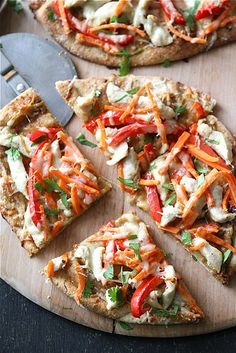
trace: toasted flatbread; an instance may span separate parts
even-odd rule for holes
[[[185,17],[183,26],[167,19],[161,3],[145,0],[136,0],[128,1],[120,16],[115,16],[118,1],[96,1],[64,0],[64,9],[59,11],[58,1],[49,0],[45,2],[40,0],[31,0],[30,3],[37,19],[52,35],[59,43],[72,53],[84,59],[100,64],[117,67],[123,60],[127,60],[127,52],[131,66],[141,66],[161,63],[166,60],[173,61],[191,57],[197,54],[236,40],[236,26],[232,16],[234,12],[233,1],[227,1],[227,9],[224,5],[217,13],[213,11],[205,18],[194,21],[194,15],[204,4],[199,2],[199,8],[193,8],[189,2],[182,0],[174,3],[183,12]],[[129,27],[114,29],[106,26],[117,21],[122,24],[132,25],[135,29]],[[60,11],[66,12],[67,20],[67,25],[63,23]],[[98,31],[93,32],[94,28],[99,28]],[[221,14],[226,11],[225,16]]]
[[[60,94],[83,122],[85,127],[94,134],[100,147],[108,158],[107,165],[117,165],[121,188],[131,195],[131,201],[151,215],[161,229],[170,233],[222,283],[228,283],[230,274],[235,271],[236,247],[234,227],[236,194],[236,180],[233,172],[236,159],[236,142],[234,137],[229,131],[212,113],[216,102],[213,98],[181,83],[166,79],[129,76],[122,78],[114,76],[106,79],[94,79],[57,82],[56,86]]]
[[[51,279],[53,283],[69,296],[75,299],[78,304],[109,318],[118,319],[124,322],[165,325],[181,323],[195,322],[204,317],[203,313],[189,293],[181,278],[175,271],[174,267],[168,264],[163,251],[155,245],[144,223],[134,214],[123,214],[120,218],[105,225],[95,234],[89,237],[79,244],[74,246],[73,250],[62,255],[50,261],[44,269],[44,273]],[[143,296],[140,301],[141,291]]]
[[[0,111],[0,153],[1,157],[0,168],[0,211],[20,240],[22,245],[31,255],[35,254],[50,241],[70,223],[82,213],[95,201],[110,189],[110,185],[97,173],[95,169],[82,155],[78,148],[64,131],[55,118],[48,110],[43,101],[33,89],[28,89],[12,101]],[[64,165],[64,174],[76,179],[74,185],[72,179],[62,181],[54,172],[61,171]],[[79,196],[80,185],[83,189],[85,185],[89,185],[94,194],[90,194],[84,191]],[[75,174],[70,174],[71,170],[78,171],[82,185],[78,184]],[[69,159],[74,160],[76,169],[71,168]],[[71,199],[72,189],[78,191],[77,196],[73,193],[73,200]]]

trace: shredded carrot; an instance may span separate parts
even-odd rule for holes
[[[154,96],[150,86],[151,84],[149,83],[145,86],[148,97],[153,107],[154,116],[156,125],[157,125],[160,136],[163,144],[167,144],[166,130],[164,125],[162,122],[160,114],[160,111],[154,98]]]
[[[207,189],[206,192],[207,203],[209,207],[214,207],[215,203],[215,201],[209,189]]]
[[[228,182],[231,194],[232,197],[235,204],[236,204],[236,181],[235,176],[231,173],[233,172],[226,171],[224,171],[222,172],[227,181]]]
[[[119,0],[115,9],[114,15],[117,17],[119,17],[122,13],[124,11],[126,4],[127,6],[128,0]]]
[[[205,224],[201,226],[194,228],[188,229],[189,232],[194,234],[195,235],[200,237],[207,232],[208,233],[218,233],[219,229],[219,228],[218,224],[214,223],[209,223],[211,224]]]
[[[194,38],[183,33],[177,30],[171,23],[168,17],[164,14],[165,19],[166,23],[167,26],[170,32],[171,32],[178,37],[194,44],[196,43],[199,44],[206,44],[206,40],[200,37],[194,37]]]
[[[177,289],[189,305],[197,314],[198,312],[200,316],[203,317],[205,316],[203,312],[197,305],[195,301],[190,294],[187,289],[186,289],[184,285],[183,285],[178,282]]]
[[[51,233],[53,237],[56,236],[62,229],[64,224],[65,223],[61,220],[56,222],[53,224],[53,227]]]
[[[200,243],[197,245],[193,246],[189,246],[188,249],[193,252],[195,251],[199,251],[201,249],[205,246],[205,243],[203,242],[201,243]]]
[[[192,209],[198,200],[205,194],[206,190],[210,187],[212,183],[214,183],[217,178],[220,174],[216,169],[213,169],[205,178],[204,182],[202,183],[196,191],[190,198],[185,207],[183,214],[183,219],[185,219],[189,214]]]
[[[203,30],[200,34],[200,38],[203,38],[208,35],[215,31],[220,27],[222,23],[229,13],[230,12],[236,7],[236,5],[232,5],[223,11],[219,17],[215,20],[209,23]]]
[[[52,260],[51,259],[48,263],[47,268],[47,274],[48,278],[52,278],[54,274],[54,264]]]
[[[109,23],[111,24],[106,24],[98,26],[99,27],[94,27],[89,30],[92,32],[94,32],[107,29],[115,29],[113,30],[120,29],[125,29],[129,31],[137,33],[138,35],[142,37],[146,37],[146,33],[143,31],[134,26],[130,25],[128,25],[121,23]]]
[[[60,16],[61,18],[64,31],[67,34],[69,34],[71,31],[68,21],[64,5],[64,0],[58,0],[58,4]]]
[[[85,275],[83,267],[81,266],[79,262],[77,262],[76,266],[76,270],[78,277],[78,286],[74,296],[76,301],[79,301],[84,290],[86,283],[86,275]]]
[[[184,205],[186,204],[188,199],[184,186],[177,183],[175,179],[172,179],[171,181],[173,185],[177,196],[177,200],[181,206],[182,211],[184,209]]]
[[[135,109],[133,110],[133,114],[143,114],[153,111],[153,107],[146,107],[148,108],[143,108]],[[118,107],[120,108],[113,106],[107,105],[103,105],[105,106],[103,107],[105,111],[117,111],[124,112],[125,110],[125,109]]]
[[[57,134],[58,138],[64,143],[67,149],[69,148],[70,155],[69,158],[74,158],[75,160],[76,163],[79,157],[79,161],[81,164],[81,160],[83,157],[78,148],[73,141],[73,139],[62,131],[59,131]]]
[[[55,209],[57,208],[57,204],[52,194],[53,193],[45,192],[45,194],[46,202],[49,208],[51,209]]]
[[[141,86],[143,87],[140,87],[138,91],[134,96],[132,100],[128,106],[127,107],[123,114],[121,115],[120,120],[122,123],[128,115],[131,114],[131,113],[135,107],[140,97],[145,89],[145,86]]]
[[[101,149],[104,151],[108,150],[107,149],[106,134],[105,127],[101,119],[97,119],[96,122],[101,133],[100,137],[101,139]]]
[[[195,169],[193,163],[193,162],[189,154],[185,151],[181,151],[178,156],[178,157],[181,161],[183,165],[190,174],[195,178],[197,178],[199,175]]]
[[[79,176],[83,181],[83,182],[87,182],[89,186],[90,186],[98,190],[99,190],[99,188],[98,184],[86,175],[78,170],[79,169],[74,168],[73,167],[69,173],[70,177],[73,173]]]
[[[177,234],[182,230],[178,227],[170,226],[166,226],[164,227],[160,227],[161,230],[174,234]]]
[[[81,33],[77,33],[76,36],[76,40],[77,40],[82,43],[84,43],[87,45],[93,46],[101,48],[106,52],[110,53],[111,54],[117,54],[119,50],[116,46],[109,43],[103,41],[97,38],[94,38],[90,36]]]
[[[224,194],[224,196],[222,202],[222,207],[223,209],[227,214],[228,210],[228,203],[230,195],[231,192],[229,186]]]
[[[126,234],[113,234],[111,235],[103,235],[99,236],[97,235],[89,237],[88,240],[90,242],[107,242],[111,240],[124,240],[128,239],[128,235]]]
[[[124,191],[130,194],[134,194],[136,191],[136,190],[120,182],[120,188]],[[118,177],[123,178],[124,178],[123,167],[123,162],[121,161],[119,161],[117,165]]]
[[[192,209],[189,213],[185,218],[183,222],[185,228],[188,228],[195,222],[199,215],[199,213],[197,209]]]
[[[72,207],[76,215],[79,215],[81,212],[81,208],[82,210],[80,199],[78,195],[78,187],[75,185],[73,185],[71,189],[71,197]]]
[[[70,189],[67,185],[63,180],[59,179],[58,182],[59,187],[65,192],[69,195],[70,195]]]
[[[160,168],[159,173],[163,175],[164,174],[166,173],[170,164],[178,153],[179,153],[184,146],[188,139],[190,135],[188,132],[184,131],[172,148],[168,155],[167,156],[162,168]]]
[[[148,162],[147,157],[145,152],[144,150],[140,152],[137,155],[138,160],[139,164],[139,165],[141,168],[142,172],[144,172],[148,169],[149,165],[149,160]]]
[[[139,179],[138,183],[140,184],[138,185],[147,186],[155,186],[160,184],[160,181],[158,180],[150,179],[152,180],[143,179]]]

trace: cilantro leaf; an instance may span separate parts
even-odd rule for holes
[[[130,276],[131,272],[128,272],[124,274],[123,270],[123,266],[122,266],[118,277],[122,284],[127,284],[128,282],[128,280]]]
[[[132,234],[128,236],[128,240],[130,240],[137,239],[137,235],[136,234]]]
[[[208,172],[207,168],[204,169],[201,165],[199,161],[196,159],[194,159],[194,165],[196,169],[199,174],[207,174]]]
[[[211,144],[214,144],[219,145],[220,144],[219,141],[217,141],[213,139],[206,139],[207,142]]]
[[[58,209],[51,209],[46,207],[45,206],[44,211],[47,217],[48,216],[55,216],[59,214],[60,212],[60,210]]]
[[[121,177],[118,177],[118,180],[123,184],[134,189],[139,189],[139,187],[140,187],[138,183],[135,182],[130,179],[125,179]]]
[[[176,316],[176,315],[179,310],[179,306],[178,304],[174,304],[172,308],[169,310],[164,309],[160,308],[153,308],[152,311],[160,317],[167,317]]]
[[[14,11],[18,13],[23,10],[23,6],[20,0],[8,0],[8,2],[7,2],[9,7],[11,7]]]
[[[43,185],[42,185],[39,181],[35,183],[34,186],[37,191],[42,193],[43,191],[44,193],[45,189]]]
[[[78,133],[80,134],[76,137],[77,142],[78,140],[80,144],[88,146],[92,148],[98,147],[97,146],[97,145],[87,140],[83,134],[82,133]]]
[[[171,66],[171,61],[167,58],[163,60],[165,61],[162,62],[162,66],[165,68],[167,68]]]
[[[70,209],[70,204],[68,200],[67,194],[65,192],[61,192],[63,193],[60,193],[60,198],[63,204],[66,208],[66,209]]]
[[[157,167],[157,162],[156,161],[150,164],[150,168],[148,169],[153,170]]]
[[[122,329],[129,330],[133,330],[133,328],[130,324],[125,322],[119,321],[119,324]]]
[[[5,151],[5,153],[9,156],[11,160],[15,161],[21,159],[21,157],[22,159],[21,154],[18,149],[11,147],[10,149]]]
[[[102,93],[102,91],[98,89],[96,89],[94,95],[96,97],[100,97]]]
[[[137,87],[133,88],[126,92],[126,94],[125,94],[120,98],[116,100],[115,99],[115,103],[122,101],[123,99],[129,96],[132,96],[138,92],[139,88],[140,87]]]
[[[190,30],[194,30],[196,24],[195,15],[198,8],[200,4],[200,0],[195,0],[194,5],[184,12],[184,16],[187,24],[189,26]]]
[[[50,179],[45,179],[44,182],[46,185],[46,190],[47,192],[51,192],[56,191],[64,193],[64,192],[54,180]]]
[[[122,15],[118,17],[116,16],[112,16],[110,20],[110,23],[122,23],[127,24],[129,21],[127,16],[126,15]]]
[[[112,263],[109,263],[108,267],[107,268],[103,273],[103,277],[108,280],[111,279],[113,279],[114,275],[114,268]]]
[[[48,20],[52,22],[55,22],[57,17],[56,17],[55,13],[51,10],[49,12],[48,10],[47,16]]]
[[[109,288],[108,291],[108,295],[111,301],[115,303],[116,301],[118,305],[121,305],[123,302],[123,297],[121,289],[117,286],[115,287]]]
[[[131,67],[131,65],[130,61],[129,56],[124,56],[123,60],[119,63],[119,75],[122,77],[128,75],[130,71]]]
[[[165,206],[167,206],[171,204],[175,201],[176,197],[176,193],[174,191],[170,196],[165,202]]]
[[[191,245],[192,243],[192,238],[191,233],[186,230],[185,230],[181,232],[180,238],[181,242],[186,245]]]
[[[174,191],[174,187],[172,183],[164,183],[162,186],[162,188],[169,190]]]
[[[93,287],[93,282],[89,280],[87,280],[83,291],[82,296],[86,298],[90,297]]]
[[[228,259],[232,252],[229,248],[228,250],[225,251],[223,255],[223,263],[225,263]]]
[[[180,105],[175,108],[175,112],[178,116],[179,115],[183,114],[187,112],[187,108],[184,106]]]
[[[137,243],[135,242],[131,243],[130,241],[129,246],[130,248],[134,250],[135,254],[140,261],[142,261],[142,259],[140,253],[140,245],[137,241]]]
[[[204,183],[205,179],[204,174],[201,174],[197,179],[197,187],[199,187]]]

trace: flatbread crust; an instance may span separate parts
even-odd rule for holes
[[[227,139],[231,141],[233,150],[233,165],[236,165],[236,139],[228,129],[215,116],[211,114],[216,102],[213,98],[191,87],[191,88],[179,82],[159,77],[139,77],[132,75],[121,77],[114,75],[108,78],[102,79],[93,78],[80,80],[76,79],[72,81],[60,81],[56,83],[56,88],[67,103],[77,114],[81,118],[79,114],[76,99],[79,96],[87,96],[93,90],[96,88],[101,91],[101,96],[94,100],[93,104],[98,111],[98,114],[103,111],[103,105],[110,104],[106,95],[106,87],[109,82],[112,82],[126,91],[131,88],[131,82],[133,87],[140,87],[149,82],[153,84],[159,84],[163,83],[168,85],[170,97],[173,92],[173,94],[186,95],[191,100],[200,101],[204,109],[209,115],[205,118],[205,122],[213,128],[223,133]],[[202,256],[198,256],[198,261],[202,263],[212,275],[224,284],[228,284],[230,276],[234,270],[229,266],[223,266],[221,272],[217,273],[208,266],[206,259]],[[149,208],[146,201],[146,194],[144,190],[139,190],[134,196],[130,198],[130,201],[147,212],[149,212]],[[222,229],[222,235],[224,240],[233,245],[236,236],[233,222],[224,223],[224,229]],[[177,120],[178,122],[188,127],[194,123],[193,116],[187,114]],[[183,247],[192,254],[187,246],[181,243]]]
[[[1,110],[0,111],[0,127],[8,126],[12,127],[20,134],[25,135],[38,128],[43,127],[61,127],[53,115],[48,110],[46,106],[38,94],[31,87],[12,101]],[[12,179],[11,180],[10,170],[8,166],[7,159],[5,152],[6,148],[0,145],[0,213],[6,220],[21,242],[21,244],[31,256],[39,252],[41,248],[37,247],[28,231],[22,232],[24,224],[24,216],[28,205],[28,201],[21,192],[12,193],[13,188],[8,188],[6,184],[10,183],[13,187],[14,183]],[[100,197],[110,190],[110,184],[99,175],[98,180],[101,189],[101,193]],[[63,229],[61,231],[77,217],[76,216],[72,216],[65,221]],[[53,239],[50,237],[44,244],[43,247]],[[8,183],[5,182],[7,178]]]
[[[169,317],[169,318],[160,316],[155,320],[149,320],[146,318],[144,322],[134,318],[135,317],[130,318],[130,304],[127,304],[108,310],[106,306],[106,301],[101,299],[96,293],[86,298],[82,296],[78,300],[76,293],[79,285],[78,276],[76,269],[76,264],[78,260],[73,256],[76,249],[79,245],[88,244],[90,238],[93,238],[98,235],[95,233],[83,241],[79,244],[75,244],[73,250],[66,253],[69,259],[66,265],[63,269],[56,271],[50,279],[54,285],[64,292],[68,296],[76,301],[79,306],[84,307],[98,314],[111,319],[120,320],[124,322],[143,324],[163,325],[187,323],[194,323],[199,321],[204,315],[199,307],[198,313],[191,309],[182,310],[174,317]],[[179,283],[187,292],[191,296],[179,274],[175,274],[179,279]],[[179,298],[180,306],[184,299],[182,297],[176,290],[176,294]],[[42,271],[47,277],[48,269],[46,265]],[[101,284],[95,280],[95,286],[101,286]],[[195,303],[194,298],[193,301]]]
[[[217,39],[213,41],[211,36],[209,36],[208,41],[206,45],[198,44],[192,44],[179,38],[174,39],[173,43],[167,46],[161,47],[154,47],[150,45],[146,46],[144,51],[131,57],[130,60],[132,66],[144,66],[153,65],[161,63],[166,59],[173,61],[189,58],[207,50],[232,42],[236,40],[236,24],[232,23],[229,27],[222,28],[217,31]],[[103,51],[102,49],[81,44],[75,37],[74,33],[67,35],[64,33],[63,28],[59,19],[51,22],[48,18],[48,12],[52,10],[53,6],[53,1],[49,0],[45,2],[31,0],[31,7],[35,14],[36,19],[45,27],[56,40],[59,43],[63,46],[70,52],[84,59],[95,63],[113,67],[118,67],[121,60],[119,56],[112,55]]]

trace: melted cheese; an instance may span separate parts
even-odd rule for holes
[[[97,281],[103,281],[104,279],[103,274],[104,270],[102,266],[103,260],[103,255],[105,251],[105,248],[102,246],[98,246],[100,247],[95,248],[92,254],[92,259],[91,267],[93,274]]]
[[[180,212],[179,208],[171,205],[168,205],[162,208],[164,209],[162,210],[163,214],[161,220],[161,226],[163,227],[167,226],[170,222],[174,221],[177,216],[180,216]]]
[[[85,263],[84,266],[85,268],[89,268],[90,264],[90,257],[91,255],[89,247],[84,245],[79,245],[76,249],[74,256],[75,258],[79,258],[83,259],[84,263]]]
[[[64,259],[63,261],[63,256],[59,256],[59,257],[52,259],[52,260],[54,267],[54,272],[56,272],[62,269],[66,266],[66,263]]]
[[[29,232],[30,236],[31,235],[36,246],[40,248],[45,242],[45,234],[44,232],[39,230],[34,224],[31,217],[29,207],[28,205],[25,215],[24,223],[24,227],[23,231],[24,233],[24,230]]]
[[[208,207],[210,215],[213,221],[221,223],[224,223],[228,221],[232,221],[235,218],[236,214],[234,213],[228,213],[224,211],[222,207],[223,187],[219,185],[215,184],[211,187],[211,193],[215,203],[216,204],[212,207]]]
[[[181,185],[183,185],[186,191],[191,194],[192,193],[194,193],[197,189],[197,180],[196,180],[193,178],[187,176],[183,176],[180,182]]]
[[[162,46],[166,46],[172,43],[173,42],[173,38],[165,25],[161,25],[163,26],[157,24],[157,19],[156,17],[152,15],[148,15],[143,24],[146,32],[149,36],[151,42],[154,46],[158,47]]]
[[[94,92],[90,92],[88,95],[84,96],[78,96],[74,104],[74,110],[77,116],[79,116],[83,121],[87,121],[90,116],[90,113],[92,109],[95,98],[94,96]]]
[[[163,188],[163,184],[169,183],[170,181],[170,179],[168,173],[167,173],[163,175],[159,174],[159,171],[163,166],[165,162],[166,155],[164,155],[159,157],[151,163],[156,166],[152,171],[151,171],[154,178],[154,179],[159,181],[160,182],[158,186],[157,187],[162,202],[163,202],[164,204],[168,197],[168,193],[169,193],[167,189]]]
[[[30,157],[33,153],[36,148],[36,146],[32,146],[32,143],[27,136],[19,135],[15,134],[9,127],[5,127],[1,129],[0,130],[0,145],[7,147],[10,147],[18,149],[23,155]]]
[[[22,159],[20,158],[16,160],[14,160],[8,155],[7,154],[7,159],[11,174],[11,176],[15,184],[17,191],[21,192],[28,200],[27,185],[28,175],[27,175]]]
[[[109,165],[114,165],[124,158],[128,155],[128,145],[125,141],[115,146],[108,146],[107,150],[110,155],[111,160],[107,161],[108,166]],[[112,134],[116,132],[117,130],[115,127],[114,129],[107,127],[109,128],[105,128],[107,139],[109,144],[109,137],[113,135]],[[101,137],[101,133],[100,129],[97,129],[96,134],[96,139],[100,144]]]
[[[105,295],[105,296],[107,302],[107,306],[106,306],[108,310],[110,310],[118,306],[119,303],[116,301],[115,302],[111,300],[109,295],[109,291],[107,288]]]
[[[138,176],[139,169],[139,165],[137,157],[137,155],[132,147],[129,151],[128,156],[124,159],[123,164],[123,168],[124,178],[127,179],[136,180]]]
[[[60,160],[61,156],[60,145],[59,147],[59,142],[56,138],[56,140],[52,142],[51,147],[51,151],[53,155],[53,161],[52,165],[56,168],[59,169],[61,165],[61,161]]]
[[[196,246],[202,243],[205,243],[205,246],[200,249],[199,251],[204,258],[206,259],[208,267],[215,271],[215,272],[219,273],[221,269],[223,258],[221,251],[211,245],[204,239],[199,237],[196,237],[192,240],[193,246]]]

